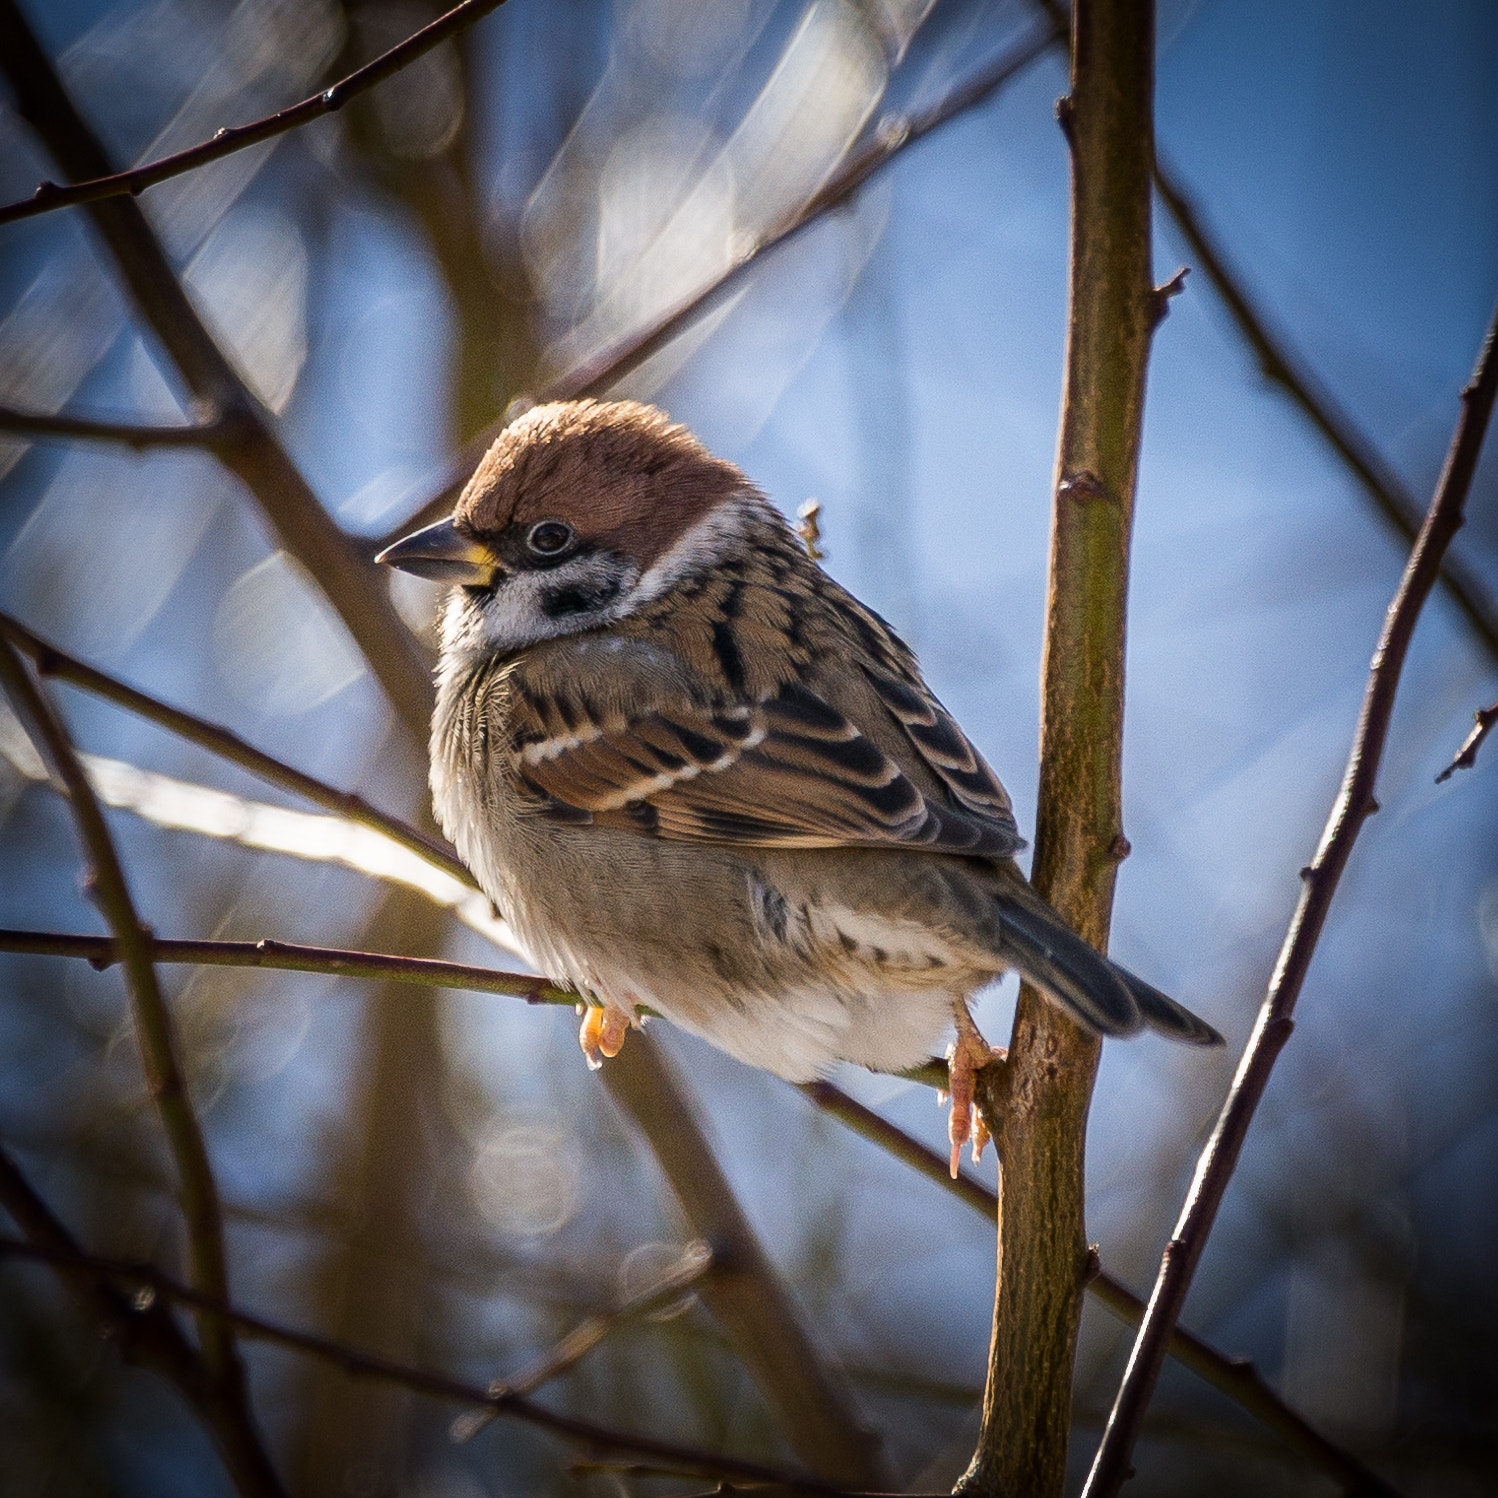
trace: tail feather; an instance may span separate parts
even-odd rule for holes
[[[1124,974],[1054,916],[1001,897],[1000,902],[1005,950],[1017,968],[1069,1011],[1082,1025],[1104,1036],[1127,1036],[1138,1032],[1145,1022],[1137,999],[1126,982]]]
[[[1022,974],[1044,990],[1086,1027],[1104,1036],[1129,1036],[1147,1026],[1168,1039],[1195,1045],[1222,1045],[1221,1034],[1186,1008],[1104,956],[1074,932],[1028,888],[1022,893],[998,895],[1005,950]]]

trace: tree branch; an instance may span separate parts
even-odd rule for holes
[[[631,1035],[623,1050],[598,1072],[613,1099],[645,1135],[693,1233],[711,1246],[716,1271],[699,1289],[701,1299],[722,1326],[799,1457],[819,1475],[853,1488],[882,1489],[890,1486],[876,1437],[862,1428],[854,1412],[849,1392],[821,1355],[758,1240],[699,1125],[696,1107],[664,1054],[647,1034]]]
[[[1436,776],[1437,783],[1446,782],[1457,770],[1473,768],[1477,755],[1484,741],[1498,721],[1498,701],[1490,706],[1474,713],[1475,725],[1461,745],[1451,763]]]
[[[853,152],[823,187],[786,220],[770,230],[745,251],[725,273],[650,326],[624,338],[605,351],[549,380],[532,398],[538,403],[602,394],[733,294],[761,259],[849,201],[868,180],[907,149],[946,124],[982,104],[1047,51],[1058,37],[1053,23],[1047,23],[917,115],[886,119],[872,139]],[[443,487],[386,536],[368,544],[371,556],[421,524],[439,519],[451,510],[464,484],[508,421],[502,416],[479,431],[457,454]]]
[[[548,1431],[591,1451],[609,1451],[667,1462],[674,1467],[753,1484],[775,1483],[801,1492],[838,1498],[842,1491],[816,1478],[617,1430],[546,1409],[505,1385],[478,1387],[439,1373],[406,1365],[331,1339],[290,1327],[241,1310],[226,1301],[183,1284],[150,1265],[82,1253],[74,1245],[0,1238],[0,1254],[52,1263],[65,1270],[85,1272],[97,1284],[116,1278],[234,1325],[245,1335],[336,1364],[348,1375],[391,1383],[433,1398],[476,1406]],[[126,1301],[127,1319],[140,1319],[133,1302]],[[147,1315],[153,1307],[152,1298],[144,1297]],[[114,1289],[112,1304],[125,1299]]]
[[[123,422],[78,414],[27,412],[0,406],[0,431],[43,440],[74,441],[101,441],[125,445],[134,449],[195,447],[210,448],[223,435],[217,422],[207,421],[189,425],[153,425]]]
[[[148,164],[121,172],[105,173],[64,186],[47,180],[39,184],[30,198],[0,206],[0,225],[70,206],[123,196],[135,196],[149,187],[295,129],[343,108],[346,104],[499,7],[505,0],[467,0],[391,49],[323,91],[281,111],[245,125],[220,129],[211,139]]]
[[[254,968],[402,982],[422,986],[514,996],[534,1005],[576,1005],[582,1001],[577,992],[554,985],[544,978],[435,959],[312,946],[265,939],[255,942],[162,939],[147,932],[144,939],[149,960],[163,964]],[[119,940],[91,935],[0,929],[0,951],[20,954],[79,958],[101,971],[123,960]]]
[[[1162,1261],[1150,1302],[1088,1481],[1085,1498],[1113,1498],[1130,1474],[1131,1453],[1163,1360],[1165,1344],[1178,1319],[1195,1270],[1274,1063],[1293,1028],[1293,1011],[1341,876],[1364,821],[1378,809],[1374,791],[1405,656],[1421,610],[1438,577],[1442,555],[1462,522],[1465,502],[1498,389],[1498,314],[1495,310],[1471,381],[1461,394],[1462,407],[1440,480],[1380,633],[1345,774],[1313,861],[1302,873],[1302,891],[1254,1029]]]
[[[119,957],[125,969],[147,1090],[158,1112],[175,1163],[194,1281],[206,1293],[222,1298],[228,1293],[220,1206],[207,1152],[179,1061],[177,1036],[151,960],[151,938],[139,917],[101,809],[65,729],[11,645],[0,638],[0,681],[23,723],[68,796],[89,867],[85,883],[114,934]],[[205,1314],[197,1322],[205,1365],[219,1397],[243,1424],[242,1447],[258,1445],[247,1401],[243,1369],[230,1327],[214,1316]]]
[[[376,808],[356,794],[341,791],[252,746],[230,730],[165,703],[69,655],[7,615],[0,612],[0,635],[31,657],[40,676],[59,679],[112,702],[237,765],[266,782],[281,787],[350,822],[371,828],[438,866],[473,889],[479,888],[471,873],[447,844]]]
[[[88,202],[88,212],[143,318],[170,357],[195,402],[221,416],[211,451],[247,486],[283,546],[306,568],[345,622],[394,707],[421,743],[425,740],[432,699],[427,667],[411,634],[369,572],[366,560],[330,517],[275,436],[271,420],[214,341],[186,295],[138,203],[124,196]],[[15,0],[0,0],[0,68],[12,84],[19,112],[29,122],[61,169],[74,180],[111,176],[109,158],[66,93],[51,62],[35,38]]]
[[[1328,1441],[1277,1395],[1251,1360],[1230,1358],[1188,1330],[1176,1326],[1167,1345],[1170,1356],[1246,1410],[1351,1493],[1381,1498],[1398,1498],[1398,1493],[1356,1458]],[[863,1105],[830,1082],[818,1081],[797,1088],[817,1107],[947,1191],[989,1221],[993,1222],[998,1204],[997,1194],[966,1174],[950,1177],[948,1159]],[[1105,1309],[1125,1324],[1137,1327],[1144,1317],[1145,1303],[1099,1264],[1085,1287]]]
[[[1148,351],[1159,305],[1151,278],[1150,174],[1153,157],[1153,6],[1150,0],[1077,0],[1072,19],[1071,92],[1057,107],[1072,159],[1070,310],[1042,672],[1041,763],[1033,883],[1086,940],[1106,949],[1116,869],[1123,850],[1120,779],[1128,561]],[[1021,991],[1007,1063],[984,1069],[980,1101],[1002,1162],[998,1276],[989,1366],[977,1452],[957,1491],[982,1495],[1059,1495],[1064,1487],[1076,1332],[1091,1260],[1084,1232],[1084,1131],[1101,1044],[1028,984]]]

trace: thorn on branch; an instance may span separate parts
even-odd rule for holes
[[[1182,266],[1164,283],[1152,292],[1152,304],[1151,331],[1153,332],[1167,317],[1171,300],[1184,291],[1190,267]]]
[[[1112,861],[1120,863],[1129,857],[1132,852],[1132,845],[1126,836],[1121,832],[1114,837],[1108,848],[1108,856]]]
[[[1072,96],[1068,94],[1058,98],[1055,105],[1055,112],[1058,124],[1069,146],[1074,150],[1076,145],[1075,132],[1075,104]]]

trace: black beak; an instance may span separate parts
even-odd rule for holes
[[[402,539],[376,556],[375,561],[429,580],[477,586],[489,586],[500,565],[488,548],[458,532],[450,518],[424,528]]]

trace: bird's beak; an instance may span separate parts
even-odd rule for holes
[[[450,518],[424,528],[402,539],[376,556],[375,561],[433,581],[488,587],[500,565],[486,546],[459,533]]]

